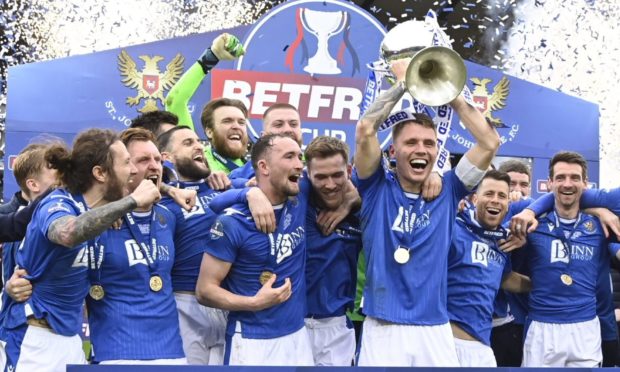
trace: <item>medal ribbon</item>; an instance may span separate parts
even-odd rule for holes
[[[157,243],[154,235],[156,214],[153,208],[149,213],[150,220],[148,241],[145,241],[145,234],[142,233],[139,228],[130,212],[125,215],[124,220],[128,225],[131,235],[137,243],[147,262],[149,268],[150,276],[159,276],[159,262],[154,259],[154,257],[157,247]],[[149,250],[149,241],[150,243],[151,250]]]
[[[407,227],[402,232],[394,232],[400,242],[404,248],[411,252],[413,248],[415,224],[415,220],[422,209],[422,198],[421,193],[416,200],[407,197],[404,190],[400,187],[400,183],[396,181],[396,184],[399,190],[395,193],[398,203],[403,209],[403,213],[401,222],[406,226],[411,226],[411,231],[407,232]],[[411,214],[405,213],[411,210],[415,212],[415,216],[413,221],[409,221],[407,216],[412,216]],[[397,244],[394,248],[395,251],[401,247],[401,244]]]
[[[560,218],[554,210],[550,215],[554,221],[555,225],[553,232],[556,237],[562,241],[568,262],[566,266],[566,271],[570,276],[570,265],[572,261],[570,255],[571,257],[571,244],[570,240],[572,236],[580,222],[582,215],[580,211],[575,222],[570,229],[568,234],[566,234],[566,230],[562,227],[560,223]]]

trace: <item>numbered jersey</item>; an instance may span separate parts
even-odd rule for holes
[[[70,216],[77,216],[84,211],[84,206],[76,201],[68,192],[62,189],[57,189],[44,198],[36,208],[24,239],[17,253],[17,264],[29,273],[27,277],[33,285],[32,297],[23,303],[14,303],[9,306],[5,325],[9,330],[27,322],[26,318],[31,315],[40,319],[45,318],[55,332],[61,335],[70,336],[78,334],[82,327],[82,305],[88,289],[87,271],[88,265],[87,242],[69,248],[53,243],[47,238],[50,225],[59,218]]]
[[[89,274],[92,282],[101,284],[105,293],[102,299],[97,300],[88,295],[87,300],[91,337],[95,361],[124,359],[137,360],[184,358],[179,328],[178,315],[172,289],[171,272],[175,256],[175,247],[172,239],[176,221],[172,213],[162,206],[156,205],[152,208],[154,214],[133,212],[131,221],[137,225],[140,234],[137,238],[131,231],[126,220],[120,230],[110,229],[100,240],[102,249],[95,255],[103,259],[97,262],[97,268]],[[155,273],[161,277],[163,285],[157,292],[150,288],[150,279]],[[155,240],[155,244],[149,241],[149,236]]]
[[[486,345],[490,345],[494,300],[502,281],[502,277],[510,272],[510,264],[507,255],[499,250],[495,240],[487,238],[476,233],[476,229],[481,227],[476,221],[461,213],[457,219],[456,226],[450,249],[450,253],[448,261],[448,310],[451,322],[455,322],[468,333]]]
[[[400,324],[435,325],[447,323],[448,319],[446,307],[447,291],[447,257],[454,226],[458,201],[466,195],[468,191],[452,170],[444,174],[442,191],[436,199],[430,202],[417,199],[417,195],[405,195],[394,173],[384,168],[383,163],[373,175],[366,179],[360,180],[354,172],[354,178],[363,200],[361,214],[364,252],[367,265],[367,273],[363,307],[365,314],[381,319]],[[409,250],[409,260],[402,264],[395,261],[394,252],[399,246]]]
[[[287,301],[272,307],[257,312],[245,311],[230,311],[228,318],[227,336],[233,336],[236,322],[240,322],[243,338],[276,338],[296,332],[303,327],[306,310],[305,262],[306,258],[305,224],[308,188],[306,184],[298,196],[286,202],[282,208],[276,210],[278,229],[273,234],[265,234],[257,230],[248,208],[247,204],[237,204],[225,210],[217,219],[211,229],[210,239],[205,249],[210,255],[232,264],[229,272],[223,283],[224,287],[233,293],[244,296],[253,296],[262,288],[261,279],[266,280],[271,272],[278,275],[273,287],[281,287],[287,278],[291,279],[292,295]]]
[[[601,226],[596,218],[582,213],[576,221],[561,221],[553,212],[540,217],[537,230],[528,235],[528,244],[523,249],[527,249],[528,265],[531,270],[532,287],[529,304],[530,308],[529,317],[533,320],[554,323],[570,323],[591,320],[596,316],[596,288],[603,252],[607,247]]]
[[[172,272],[172,283],[174,291],[195,291],[205,245],[209,234],[209,228],[216,217],[209,209],[210,201],[220,193],[213,190],[203,181],[200,182],[180,182],[179,187],[184,189],[197,190],[196,204],[192,210],[188,212],[177,204],[174,200],[168,197],[162,200],[162,204],[175,214],[176,222],[176,228],[174,232],[175,254],[175,260]]]

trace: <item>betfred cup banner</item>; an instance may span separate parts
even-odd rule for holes
[[[248,129],[251,136],[258,137],[262,129],[262,115],[269,106],[275,103],[288,103],[298,108],[301,116],[304,143],[308,144],[315,136],[328,135],[344,140],[354,149],[355,125],[360,115],[360,107],[368,74],[366,64],[378,59],[380,44],[385,34],[383,26],[367,12],[350,3],[332,0],[324,1],[302,0],[283,4],[273,9],[253,26],[243,41],[247,53],[238,60],[234,70],[213,69],[212,74],[212,98],[223,97],[240,99],[248,106],[252,123]]]

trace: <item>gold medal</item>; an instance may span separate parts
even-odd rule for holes
[[[163,288],[163,282],[160,276],[156,275],[152,276],[151,276],[149,283],[151,291],[158,292]]]
[[[92,285],[89,290],[89,295],[95,300],[102,300],[105,295],[104,288],[100,285]]]
[[[400,264],[404,264],[408,262],[410,258],[410,255],[409,250],[403,247],[399,247],[395,250],[394,254],[394,258],[396,262]]]
[[[272,272],[266,271],[264,271],[260,274],[259,281],[260,282],[262,286],[263,285],[274,275]]]
[[[562,283],[568,286],[572,285],[573,284],[573,280],[571,276],[567,274],[562,274],[560,277]]]

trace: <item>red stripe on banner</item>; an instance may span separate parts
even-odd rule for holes
[[[303,39],[303,26],[301,20],[301,14],[302,8],[298,8],[296,12],[296,16],[297,36],[295,40],[290,47],[287,52],[285,62],[285,66],[289,66],[290,72],[293,72],[293,60],[295,52],[297,48]]]
[[[344,54],[346,46],[345,42],[343,41],[342,41],[339,47],[339,49],[337,59],[341,66],[344,66],[345,61],[344,60]]]

